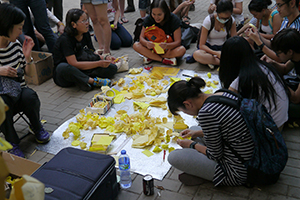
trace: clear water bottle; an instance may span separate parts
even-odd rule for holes
[[[121,187],[125,189],[131,187],[132,182],[131,178],[130,169],[130,161],[129,157],[126,153],[126,150],[122,150],[121,153],[120,157],[119,155],[119,160],[120,178],[120,183]]]

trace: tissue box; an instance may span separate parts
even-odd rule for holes
[[[96,97],[92,99],[92,100],[88,106],[87,108],[86,106],[86,112],[89,112],[96,113],[104,115],[111,107],[113,104],[113,98],[111,97],[107,97],[99,95],[99,96]],[[100,108],[94,107],[94,105],[98,102],[103,102],[105,101],[108,103],[104,106],[106,107]]]

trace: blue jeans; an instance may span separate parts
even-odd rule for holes
[[[34,48],[32,49],[39,51],[41,50],[37,39],[35,35],[32,22],[30,18],[30,15],[28,7],[30,8],[33,14],[35,22],[35,26],[38,32],[42,34],[46,41],[47,46],[49,51],[52,52],[56,39],[54,34],[50,26],[48,17],[47,16],[46,8],[46,4],[45,0],[10,0],[10,4],[11,3],[18,7],[25,13],[26,17],[23,29],[24,34],[29,36],[34,40],[35,44]]]
[[[117,29],[116,30],[112,30],[111,44],[110,47],[112,50],[116,50],[120,48],[121,47],[130,47],[132,45],[133,39],[132,41],[132,36],[130,34],[122,25],[118,23],[117,25]]]

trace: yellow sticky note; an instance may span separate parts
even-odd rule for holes
[[[138,102],[134,102],[132,103],[142,109],[147,109],[150,105],[148,103]]]
[[[119,104],[126,101],[125,100],[125,99],[123,94],[119,94],[115,96],[114,101],[115,104]]]
[[[164,54],[165,53],[164,49],[159,46],[161,44],[159,43],[154,43],[155,46],[154,47],[155,52],[158,54]]]
[[[145,150],[141,152],[146,155],[148,157],[153,156],[151,155],[155,155],[150,151],[148,150]]]
[[[96,144],[102,145],[106,145],[106,146],[110,145],[110,144],[112,141],[114,137],[113,136],[110,136],[106,137],[102,137],[98,140]]]
[[[181,80],[181,78],[174,77],[170,77],[170,81],[172,82],[176,82]]]
[[[217,88],[217,86],[213,83],[209,84],[212,86],[210,87]]]

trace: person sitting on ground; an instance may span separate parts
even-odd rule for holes
[[[120,8],[119,10],[118,0],[113,0],[108,2],[107,6],[108,10],[107,8],[108,19],[110,22],[112,30],[111,42],[110,47],[112,50],[116,50],[120,48],[121,47],[129,47],[131,46],[133,42],[132,37],[128,31],[118,22],[120,14]]]
[[[236,36],[227,40],[224,44],[222,48],[221,58],[220,61],[219,76],[222,87],[229,89],[237,93],[240,93],[242,97],[256,100],[265,106],[279,129],[282,130],[284,124],[288,119],[288,90],[277,71],[269,64],[258,59],[247,41],[242,37]]]
[[[291,28],[286,28],[277,33],[271,42],[271,46],[274,51],[278,56],[280,60],[283,64],[270,59],[265,60],[272,64],[278,71],[282,75],[288,74],[292,70],[294,69],[295,73],[293,76],[297,76],[300,77],[300,34],[298,30]],[[289,116],[291,119],[300,118],[300,84],[293,89],[289,87],[290,92],[291,92],[289,108]]]
[[[232,0],[233,8],[232,15],[235,20],[236,24],[236,30],[238,31],[244,24],[243,7],[243,0]],[[219,0],[211,0],[211,3],[208,9],[208,13],[211,14],[215,12],[218,4]]]
[[[279,31],[281,25],[282,19],[279,14],[276,8],[274,9],[268,9],[268,6],[272,4],[272,0],[253,0],[249,3],[248,8],[251,14],[257,19],[255,25],[259,31],[261,36],[269,40],[273,38],[275,34]],[[239,30],[237,34],[238,35],[242,34],[246,29],[251,27],[252,26],[248,23]]]
[[[298,8],[299,2],[299,0],[276,0],[277,8],[279,15],[285,20],[283,20],[281,25],[280,30],[290,27],[291,28],[295,28],[300,31],[300,13]],[[281,62],[274,51],[270,49],[271,45],[271,40],[269,40],[263,37],[260,37],[260,34],[257,29],[252,27],[253,28],[249,28],[249,30],[247,33],[247,37],[248,37],[254,41],[258,47],[262,50],[265,55],[274,60],[278,62]]]
[[[6,118],[0,128],[5,137],[6,140],[12,144],[13,148],[10,153],[21,157],[25,157],[19,146],[20,140],[14,127],[14,122],[13,118],[15,114],[22,112],[27,116],[30,122],[30,129],[35,135],[37,142],[42,143],[47,143],[50,139],[50,134],[46,131],[44,129],[40,121],[40,101],[36,92],[28,87],[25,82],[24,75],[28,70],[29,66],[33,64],[31,56],[31,51],[34,45],[33,41],[30,37],[26,36],[23,44],[23,48],[17,38],[22,33],[22,29],[26,16],[20,9],[11,4],[0,4],[0,11],[1,15],[0,20],[0,74],[1,84],[0,95],[9,108],[6,112]]]
[[[176,115],[179,110],[189,115],[197,116],[198,126],[201,126],[202,130],[198,127],[193,127],[193,129],[186,129],[179,134],[184,138],[192,137],[192,139],[177,140],[177,143],[184,149],[177,149],[171,152],[168,157],[168,161],[173,167],[184,172],[178,179],[187,185],[197,185],[197,177],[212,181],[215,186],[222,185],[236,186],[245,184],[247,179],[247,170],[245,166],[229,148],[228,146],[225,146],[223,140],[230,141],[231,147],[237,151],[237,154],[242,156],[245,161],[250,160],[253,154],[254,144],[248,127],[240,112],[236,109],[220,103],[205,102],[207,98],[213,95],[222,95],[234,99],[238,99],[231,94],[226,92],[222,93],[208,94],[202,92],[201,88],[205,87],[206,83],[201,77],[192,77],[189,81],[183,80],[176,82],[169,88],[167,101],[169,108],[172,114]],[[186,177],[189,177],[188,181]]]
[[[164,64],[169,65],[177,65],[176,57],[181,57],[185,54],[186,50],[181,44],[181,35],[180,20],[177,16],[170,12],[169,8],[164,0],[154,0],[152,4],[151,3],[150,15],[145,18],[143,26],[140,36],[140,41],[135,43],[134,43],[133,47],[135,51],[136,51],[144,56],[144,64],[147,64],[153,61],[158,61]],[[154,25],[162,29],[166,35],[168,35],[172,38],[173,42],[162,42],[158,45],[164,50],[164,54],[156,54],[153,50],[155,46],[153,42],[148,40],[145,36],[145,32],[146,28],[151,26]]]
[[[236,35],[235,22],[234,18],[232,16],[233,6],[230,0],[220,0],[217,5],[216,11],[217,12],[207,16],[204,20],[202,25],[200,38],[199,41],[199,49],[193,53],[193,58],[197,61],[202,64],[207,64],[212,69],[214,69],[215,65],[220,65],[221,48],[224,43],[228,38]]]
[[[93,53],[95,50],[93,46],[89,32],[89,24],[87,16],[83,10],[79,9],[70,9],[66,16],[66,24],[65,31],[58,39],[54,47],[53,57],[54,61],[53,78],[55,83],[59,86],[64,87],[71,87],[77,85],[82,91],[90,91],[94,87],[109,86],[111,83],[111,78],[117,73],[117,65],[112,64],[113,60],[106,60],[106,58],[95,53]]]
[[[170,7],[171,12],[178,16],[182,21],[183,22],[187,24],[190,24],[190,19],[188,15],[189,9],[190,11],[190,7],[194,2],[195,4],[195,0],[184,0],[183,2],[179,4],[176,8],[172,9],[171,6]],[[175,0],[171,0],[170,3],[170,5],[173,3],[173,5]]]

